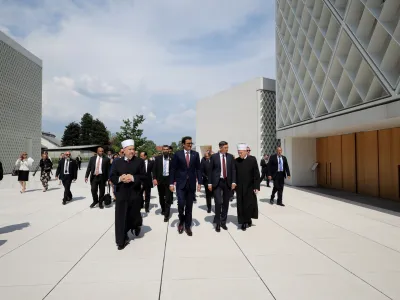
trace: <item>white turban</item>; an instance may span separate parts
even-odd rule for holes
[[[129,146],[134,146],[134,140],[130,139],[126,140],[121,143],[123,149],[124,148],[125,148]]]
[[[241,143],[237,145],[237,149],[238,151],[241,150],[247,150],[248,145],[244,143]]]

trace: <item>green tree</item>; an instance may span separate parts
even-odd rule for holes
[[[91,136],[90,140],[91,144],[96,145],[101,145],[105,146],[110,144],[109,138],[109,134],[106,127],[103,122],[97,119],[93,120],[90,135]]]
[[[144,144],[142,146],[140,150],[140,151],[144,151],[147,152],[148,157],[150,157],[157,153],[156,147],[158,146],[154,143],[154,142],[150,140],[146,140]]]
[[[176,142],[172,142],[171,145],[173,153],[176,153],[174,152],[178,151],[178,144]]]
[[[81,131],[80,129],[80,145],[89,145],[93,144],[92,141],[92,133],[93,117],[91,114],[87,113],[86,113],[82,116],[80,124]]]
[[[133,139],[135,143],[135,147],[139,152],[145,143],[147,139],[143,136],[143,130],[138,127],[145,121],[145,119],[143,115],[136,115],[132,120],[132,121],[129,119],[123,120],[124,125],[120,127],[121,131],[116,133],[116,138],[119,144],[124,140],[129,139]]]
[[[61,143],[62,141],[62,146],[74,146],[79,145],[80,137],[80,132],[81,128],[79,124],[75,122],[72,122],[66,126],[62,138]]]

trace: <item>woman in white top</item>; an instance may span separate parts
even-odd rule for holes
[[[26,183],[29,179],[29,167],[31,166],[31,162],[28,160],[28,156],[26,152],[23,152],[16,162],[15,165],[17,169],[18,167],[18,180],[21,186],[21,193],[24,193],[26,190]]]

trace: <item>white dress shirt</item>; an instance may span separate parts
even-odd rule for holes
[[[26,160],[22,160],[18,159],[15,164],[17,167],[19,164],[19,169],[17,170],[24,171],[29,171],[29,162]]]
[[[169,164],[170,162],[169,157],[165,158],[163,156],[163,176],[169,176]]]
[[[97,155],[95,167],[95,173],[96,171],[98,162],[99,164],[99,173],[98,173],[99,175],[102,174],[102,157],[98,156]],[[99,161],[100,159],[100,163]]]

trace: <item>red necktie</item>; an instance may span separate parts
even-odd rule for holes
[[[225,154],[223,154],[223,162],[222,166],[223,170],[223,178],[225,179],[227,178],[226,165],[225,158]]]
[[[189,152],[186,152],[186,161],[188,169],[189,167],[189,162],[190,164],[189,156]]]

